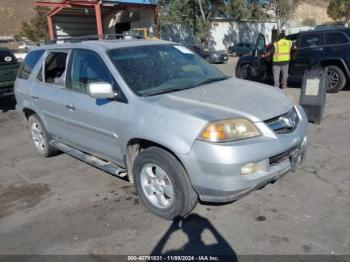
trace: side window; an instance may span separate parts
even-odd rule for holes
[[[316,47],[321,45],[321,39],[320,34],[310,34],[306,35],[302,35],[301,38],[300,46],[301,48],[310,47]]]
[[[325,42],[327,45],[340,44],[348,43],[349,41],[345,34],[344,34],[340,32],[334,32],[332,33],[326,33],[325,36]]]
[[[54,51],[54,52],[49,53],[46,59],[45,64],[45,82],[48,83],[64,86],[65,82],[66,62],[68,54],[67,52]]]
[[[70,77],[70,81],[69,88],[78,92],[87,93],[87,84],[94,82],[106,82],[112,84],[115,88],[116,84],[106,65],[98,55],[92,51],[86,50],[76,50],[74,51],[72,67]]]
[[[238,46],[238,47],[243,48],[244,46],[244,44],[243,43],[239,43]]]
[[[28,79],[33,69],[40,59],[44,53],[46,51],[42,50],[39,50],[35,51],[29,52],[21,66],[21,68],[19,72],[18,77],[22,79]]]

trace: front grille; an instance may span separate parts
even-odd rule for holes
[[[297,127],[299,123],[299,117],[294,107],[293,108],[293,109],[288,112],[287,113],[274,118],[270,119],[264,122],[272,129],[272,130],[278,134],[284,134],[293,132]]]
[[[290,156],[292,153],[293,152],[299,148],[299,145],[297,145],[293,147],[284,152],[269,158],[270,167],[276,165],[290,157]]]

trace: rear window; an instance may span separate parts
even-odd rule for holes
[[[44,53],[46,51],[42,50],[39,50],[35,51],[29,52],[21,66],[21,68],[18,77],[22,79],[28,79],[33,69],[40,59]]]
[[[316,47],[321,45],[321,35],[319,34],[310,34],[306,35],[302,35],[301,40],[300,47],[304,48],[305,47]]]
[[[12,53],[6,50],[0,50],[0,63],[1,65],[12,64],[17,63],[17,60],[16,59]]]
[[[325,41],[327,45],[340,44],[348,43],[349,41],[345,34],[344,34],[341,32],[334,32],[332,33],[326,33],[325,36]]]

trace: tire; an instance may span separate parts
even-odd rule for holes
[[[252,68],[250,64],[245,64],[241,66],[240,66],[238,70],[237,77],[238,78],[247,80],[251,80],[253,78],[252,75]]]
[[[346,83],[346,78],[344,73],[340,67],[332,65],[326,67],[327,73],[327,79],[326,88],[328,93],[336,93],[343,89],[345,87]]]
[[[170,153],[158,147],[150,147],[140,153],[134,161],[133,170],[134,182],[136,190],[143,204],[154,214],[165,219],[170,220],[187,215],[195,206],[198,200],[198,197],[192,186],[186,171],[180,162]]]
[[[54,155],[57,154],[57,149],[53,147],[49,144],[49,136],[42,122],[39,117],[35,114],[29,117],[28,122],[28,127],[30,140],[36,149],[39,155],[40,155],[44,157],[49,157]]]

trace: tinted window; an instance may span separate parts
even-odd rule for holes
[[[188,88],[193,88],[206,82],[213,82],[222,80],[226,78],[220,71],[201,58],[194,54],[184,47],[180,46],[164,45],[151,45],[147,46],[141,46],[115,49],[108,52],[111,59],[119,72],[132,90],[139,95],[146,96],[181,90]]]
[[[95,53],[91,51],[85,50],[78,50],[74,51],[72,67],[70,78],[69,85],[68,87],[76,91],[86,93],[88,84],[94,82],[104,82],[112,84],[114,86],[116,85],[113,78],[102,59]]]
[[[242,43],[240,43],[236,46],[240,47],[244,47],[244,44]]]
[[[13,64],[17,62],[17,60],[16,59],[12,53],[6,50],[0,50],[0,65],[7,64]]]
[[[51,52],[47,57],[45,63],[45,82],[48,83],[60,85],[64,85],[65,79],[66,65],[67,55],[69,55],[65,52]]]
[[[348,43],[349,41],[345,34],[344,34],[340,32],[334,32],[332,33],[326,33],[325,36],[325,40],[326,44],[330,45],[335,44],[339,44]]]
[[[262,36],[262,35],[259,35],[257,42],[257,50],[262,51],[265,49],[265,43],[266,45],[265,39],[266,38]]]
[[[349,38],[350,36],[350,30],[346,30],[345,32],[348,36]]]
[[[46,51],[42,50],[36,50],[38,51],[33,51],[27,54],[27,55],[23,63],[22,63],[20,71],[18,77],[24,79],[28,79],[33,69],[44,53]]]
[[[321,38],[319,34],[311,34],[307,35],[303,35],[301,38],[300,48],[301,47],[313,47],[320,46],[321,44]]]

